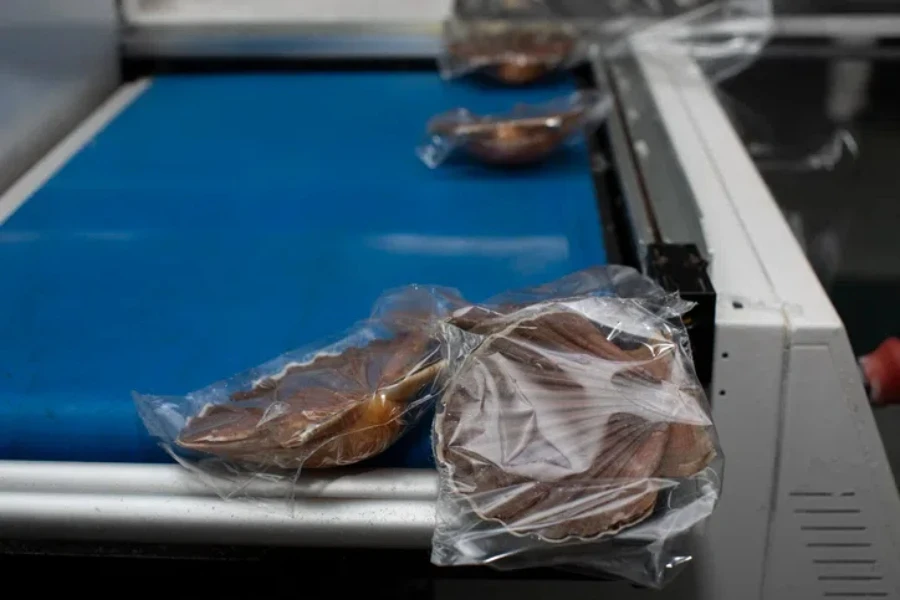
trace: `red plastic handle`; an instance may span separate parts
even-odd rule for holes
[[[860,364],[871,391],[871,401],[875,404],[900,404],[900,338],[893,337],[886,340],[874,351],[860,359]]]

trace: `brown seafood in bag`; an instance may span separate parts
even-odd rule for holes
[[[442,368],[437,343],[425,333],[407,333],[390,340],[376,340],[361,348],[351,347],[336,355],[322,355],[305,364],[289,365],[276,375],[257,381],[250,389],[232,394],[228,403],[207,405],[195,416],[189,419],[176,440],[178,446],[257,466],[289,469],[302,467],[319,468],[353,464],[380,453],[396,440],[405,426],[404,415],[415,398],[435,382]]]
[[[444,52],[438,61],[442,77],[448,79],[471,73],[483,73],[500,82],[511,85],[530,84],[554,72],[570,68],[584,58],[584,46],[576,29],[570,25],[549,20],[512,22],[508,21],[479,20],[475,21],[448,21],[444,27]]]
[[[574,93],[569,97],[538,106],[519,106],[506,114],[478,116],[465,109],[456,109],[435,117],[427,124],[426,141],[417,148],[417,154],[429,168],[435,168],[445,161],[455,150],[460,149],[479,161],[493,165],[526,165],[544,160],[577,134],[582,133],[605,117],[609,105],[607,95],[594,90]]]
[[[675,353],[673,342],[660,332],[658,337],[636,338],[630,335],[628,347],[623,347],[621,338],[625,336],[609,327],[603,328],[580,313],[559,307],[538,312],[533,317],[523,312],[523,319],[510,329],[507,317],[517,307],[500,307],[493,311],[474,306],[457,310],[449,319],[450,323],[467,331],[483,335],[495,334],[504,329],[508,329],[506,337],[526,339],[543,348],[566,352],[580,352],[610,361],[623,364],[622,373],[651,381],[660,382],[669,378]]]
[[[489,164],[503,164],[512,165],[532,163],[543,159],[555,150],[578,127],[579,115],[576,111],[545,117],[515,118],[502,121],[486,121],[470,123],[454,123],[447,120],[436,120],[429,125],[429,134],[463,139],[463,146],[469,154]]]
[[[547,303],[534,307],[467,307],[452,314],[449,323],[483,339],[466,360],[441,401],[435,423],[435,453],[449,491],[465,499],[478,519],[499,524],[505,532],[556,543],[568,540],[592,540],[613,536],[648,519],[656,509],[660,495],[675,484],[669,478],[688,478],[704,470],[717,454],[707,428],[711,424],[693,389],[682,384],[684,361],[666,328],[627,334],[620,329],[632,317],[627,306],[617,299],[593,298],[573,303]]]
[[[699,472],[712,462],[716,455],[716,451],[707,427],[688,423],[670,423],[666,448],[661,462],[655,474],[660,477],[689,477]]]

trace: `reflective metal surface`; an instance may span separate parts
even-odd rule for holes
[[[97,540],[120,540],[132,543],[153,542],[280,545],[297,545],[326,547],[341,546],[373,548],[426,548],[430,543],[434,517],[434,501],[328,500],[267,501],[265,507],[239,502],[213,501],[209,498],[70,494],[37,494],[0,492],[0,534],[5,538],[26,538]]]
[[[0,536],[7,538],[32,538],[221,544],[241,544],[413,548],[426,548],[430,542],[434,517],[433,500],[436,496],[436,473],[429,470],[396,470],[360,471],[337,474],[304,474],[295,486],[252,484],[243,491],[255,498],[223,500],[195,475],[176,465],[0,461]]]
[[[214,488],[200,480],[196,475],[177,465],[18,461],[0,461],[0,493],[49,494],[80,494],[91,495],[215,497]],[[285,483],[251,482],[241,490],[242,495],[260,498],[283,499],[287,497],[308,498],[411,500],[433,500],[437,493],[437,473],[426,469],[383,469],[375,470],[343,469],[339,471],[306,471],[293,486]]]
[[[668,137],[669,135],[637,67],[633,60],[626,56],[610,60],[607,75],[616,96],[617,109],[611,120],[610,134],[617,167],[622,168],[622,184],[627,190],[626,199],[629,206],[640,258],[644,258],[646,244],[652,241],[696,244],[702,254],[708,254],[697,208],[692,191]]]
[[[649,215],[649,206],[646,200],[646,193],[643,187],[640,171],[636,162],[626,123],[625,113],[621,109],[621,104],[617,102],[609,117],[608,124],[611,158],[621,184],[623,193],[623,201],[627,209],[626,214],[631,228],[638,259],[645,268],[647,247],[656,240],[656,234]]]

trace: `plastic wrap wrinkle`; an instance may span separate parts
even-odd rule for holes
[[[282,468],[306,467],[312,468],[354,463],[384,450],[397,436],[402,426],[402,417],[413,395],[435,378],[440,363],[422,366],[427,339],[424,335],[410,334],[388,342],[374,341],[361,349],[350,348],[338,356],[322,356],[307,365],[289,367],[280,378],[265,379],[249,390],[231,394],[229,405],[207,405],[197,417],[191,418],[176,441],[182,447],[216,453],[235,459]],[[214,426],[217,414],[225,412],[236,416],[228,422],[226,436],[222,427]]]
[[[354,464],[383,452],[420,419],[439,391],[445,366],[437,323],[459,298],[455,291],[411,286],[385,294],[374,307],[371,318],[358,324],[331,344],[322,343],[282,355],[266,364],[182,397],[135,395],[138,410],[149,430],[180,463],[201,473],[224,475],[233,482],[221,494],[230,498],[251,479],[260,477],[293,481],[301,468],[326,468]]]
[[[734,75],[752,63],[771,36],[774,4],[769,0],[537,0],[527,2],[500,0],[457,0],[453,25],[445,33],[445,51],[440,63],[446,78],[484,70],[484,62],[495,66],[495,78],[510,84],[521,83],[515,75],[521,71],[529,75],[519,77],[525,81],[534,81],[556,68],[569,68],[597,51],[605,55],[629,52],[629,41],[635,34],[661,42],[660,51],[675,44],[680,52],[688,53],[714,82]],[[539,43],[513,45],[520,61],[530,60],[532,71],[524,69],[498,51],[490,51],[491,45],[477,42],[486,36],[476,33],[484,29],[495,31],[494,39],[502,38],[502,31],[540,31],[541,26],[549,30],[567,30],[580,40],[567,54],[560,52],[556,55],[557,61],[541,69]],[[471,60],[470,53],[458,51],[462,39],[462,48],[484,47],[480,61]],[[512,75],[504,79],[503,68],[510,68]]]
[[[631,286],[609,284],[616,277],[590,279],[588,272],[451,313],[447,335],[448,353],[460,362],[450,366],[447,387],[439,403],[434,429],[436,457],[441,478],[432,559],[438,565],[487,564],[502,567],[578,565],[580,569],[615,574],[655,588],[664,584],[684,559],[670,554],[678,539],[710,514],[718,497],[722,459],[704,394],[693,371],[684,328],[676,315],[690,307],[642,280],[636,272],[616,271]]]
[[[492,165],[520,165],[536,163],[544,159],[570,140],[602,122],[611,107],[610,95],[603,89],[577,92],[541,105],[517,105],[505,114],[476,115],[463,108],[456,108],[432,118],[427,125],[425,140],[416,149],[417,156],[430,168],[435,168],[442,164],[459,148],[478,160]]]
[[[570,68],[585,58],[587,47],[578,30],[570,25],[550,20],[519,22],[486,19],[473,22],[449,20],[444,25],[444,51],[439,58],[439,67],[442,77],[449,79],[472,73],[483,73],[500,82],[513,85],[529,84],[560,70]]]
[[[779,128],[762,114],[734,96],[720,89],[716,91],[718,100],[725,110],[751,156],[760,170],[779,172],[808,172],[833,171],[856,160],[861,152],[859,142],[850,129],[830,120],[811,121],[800,134],[790,128]]]

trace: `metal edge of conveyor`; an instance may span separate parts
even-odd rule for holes
[[[295,485],[251,481],[236,498],[221,499],[210,485],[178,465],[0,461],[0,537],[7,539],[93,540],[162,543],[252,545],[423,549],[429,547],[434,523],[434,499],[437,493],[437,476],[433,471],[405,469],[343,472],[339,474],[304,474]]]
[[[634,159],[631,144],[629,140],[626,124],[620,103],[616,100],[613,104],[614,108],[607,119],[610,158],[617,173],[622,190],[622,204],[621,209],[626,223],[630,226],[636,259],[642,271],[646,271],[646,257],[649,246],[656,241],[656,237],[650,215],[646,197],[639,171]],[[591,67],[595,72],[595,78],[602,81],[608,76],[601,72],[604,68],[600,63],[594,62]]]
[[[606,59],[607,77],[615,92],[617,110],[611,117],[611,134],[617,167],[622,169],[623,185],[628,185],[633,224],[645,245],[655,242],[666,244],[694,244],[704,258],[709,258],[701,223],[701,216],[688,181],[681,167],[668,133],[635,61],[630,55],[622,54]],[[646,268],[646,257],[642,254],[641,258]]]

